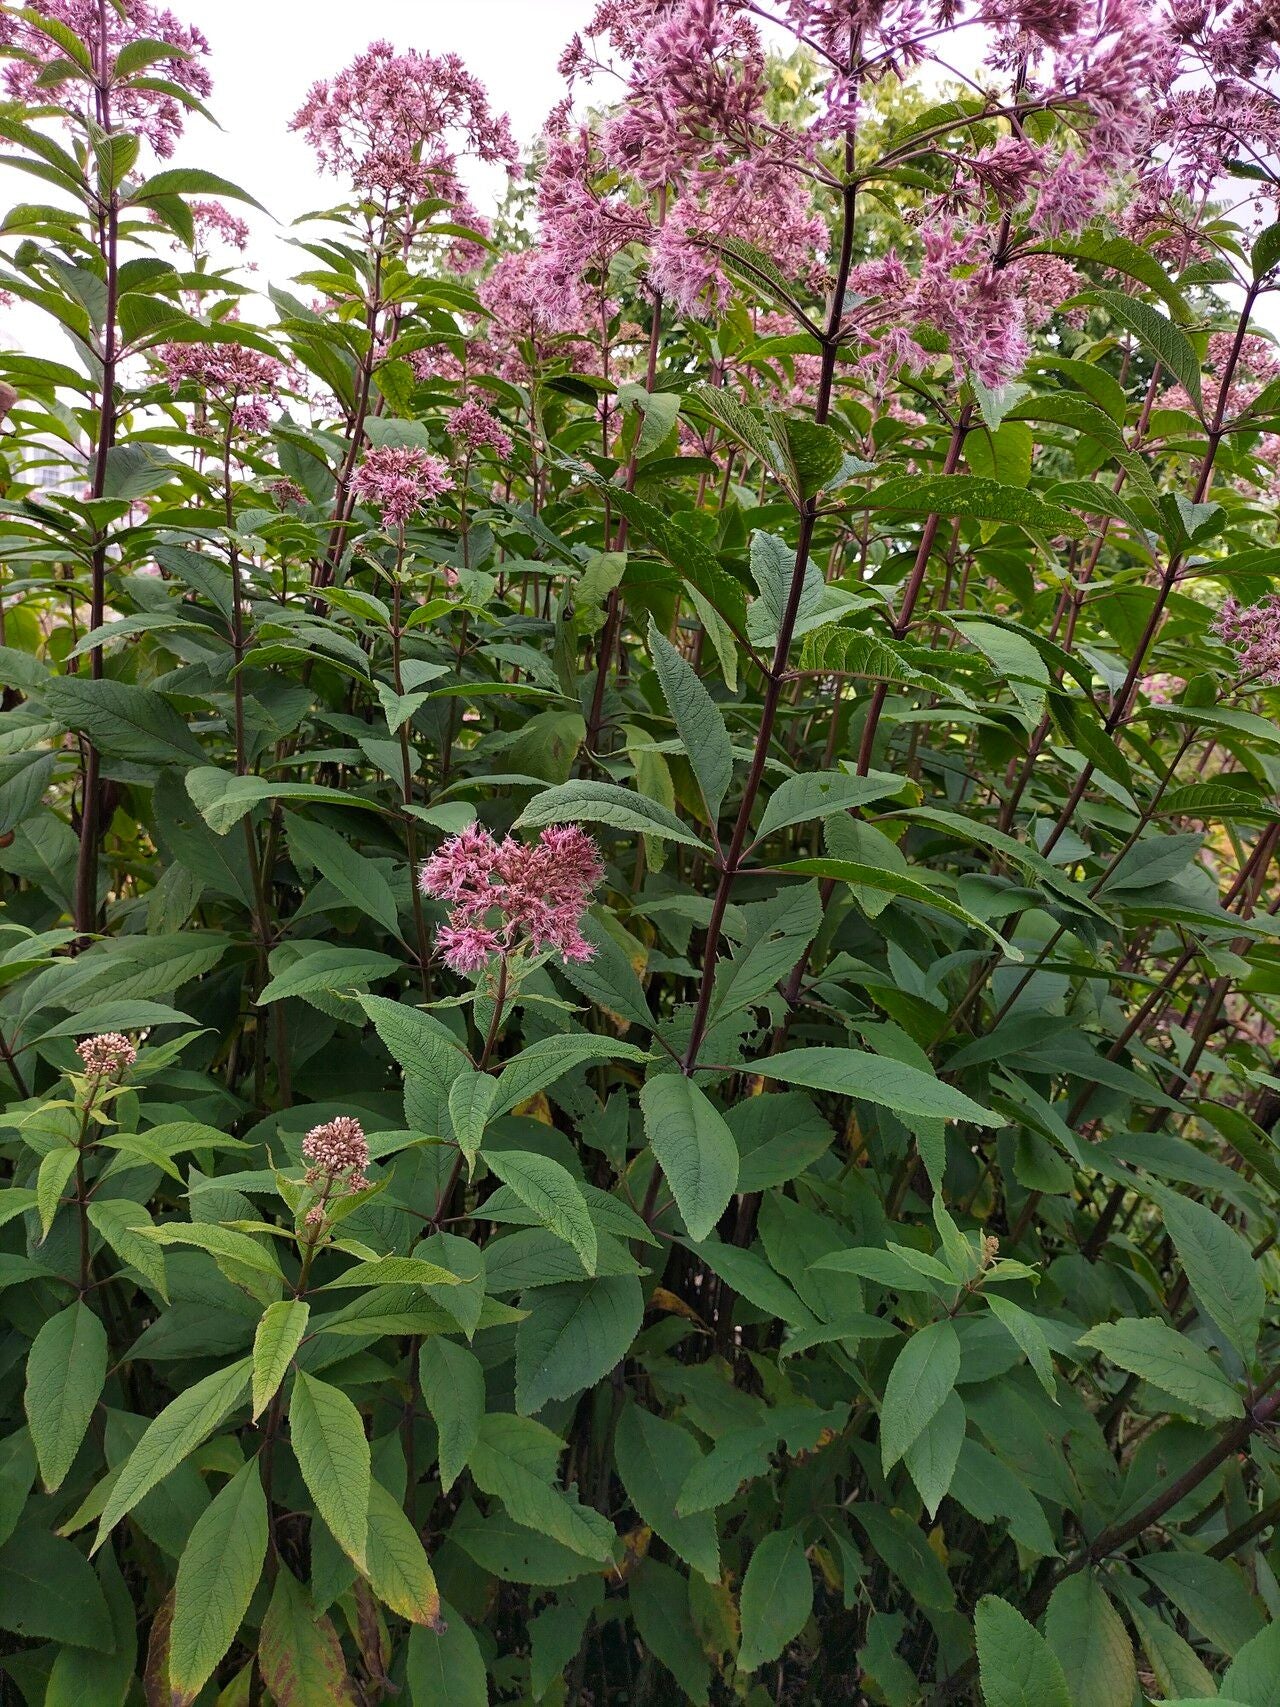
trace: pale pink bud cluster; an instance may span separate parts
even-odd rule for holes
[[[106,1078],[117,1079],[135,1062],[137,1053],[135,1048],[125,1035],[115,1032],[88,1037],[78,1045],[76,1050],[89,1077],[100,1080]]]
[[[1238,652],[1241,678],[1267,685],[1280,685],[1280,595],[1271,594],[1252,606],[1242,606],[1232,597],[1227,598],[1214,625],[1217,636]]]
[[[267,431],[272,421],[267,399],[277,396],[284,369],[277,359],[238,343],[201,344],[185,342],[164,344],[159,353],[171,389],[176,396],[184,382],[194,383],[210,400],[229,411],[233,424],[244,432],[258,433]]]
[[[383,445],[369,449],[352,479],[351,490],[356,497],[380,507],[387,526],[394,528],[402,527],[414,513],[453,487],[453,481],[443,460],[420,447]]]
[[[479,971],[496,955],[507,955],[526,943],[536,951],[552,950],[567,961],[586,962],[595,952],[580,930],[591,892],[604,874],[595,840],[575,824],[545,828],[532,846],[509,836],[499,841],[484,829],[472,825],[447,841],[422,867],[418,880],[425,894],[451,904],[449,923],[436,934],[446,964],[461,974]]]
[[[301,1146],[303,1158],[310,1164],[304,1176],[304,1183],[309,1187],[323,1191],[327,1200],[336,1185],[341,1185],[346,1193],[364,1190],[368,1183],[366,1171],[369,1161],[368,1144],[360,1121],[352,1117],[340,1116],[308,1131]],[[314,1209],[308,1219],[319,1219]]]
[[[512,440],[497,418],[474,399],[468,399],[447,417],[446,426],[451,437],[469,456],[485,449],[492,449],[499,458],[505,460],[512,455]]]

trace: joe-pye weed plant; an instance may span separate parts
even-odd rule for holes
[[[201,32],[145,0],[51,0],[1,12],[4,159],[30,189],[0,231],[0,290],[46,317],[47,342],[0,355],[0,1151],[0,1351],[8,1375],[0,1456],[0,1615],[7,1691],[33,1707],[497,1702],[1129,1707],[1141,1700],[1274,1707],[1280,1670],[1276,1076],[1280,414],[1277,42],[1272,5],[1043,0],[603,0],[561,59],[567,90],[526,166],[479,79],[449,54],[379,43],[296,99],[327,208],[297,226],[298,276],[270,284],[241,263],[272,189],[168,162],[213,89]],[[468,160],[512,170],[494,219],[470,204]]]

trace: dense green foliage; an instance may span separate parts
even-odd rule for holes
[[[199,246],[191,200],[239,193],[205,172],[141,167],[137,139],[91,122],[71,95],[49,125],[5,108],[0,135],[56,201],[10,212],[0,284],[62,326],[75,359],[11,353],[0,528],[0,1156],[0,1348],[7,1377],[0,1455],[0,1618],[12,1697],[33,1704],[654,1702],[1127,1707],[1146,1698],[1275,1707],[1280,1669],[1276,1118],[1278,695],[1213,626],[1225,595],[1256,607],[1280,572],[1267,453],[1280,391],[1259,379],[1228,402],[1280,244],[1210,219],[1192,251],[1096,228],[1056,246],[1077,276],[1016,385],[987,390],[923,332],[933,365],[873,399],[841,320],[851,263],[883,249],[953,147],[994,117],[885,98],[874,149],[827,208],[838,266],[825,304],[744,242],[723,245],[736,295],[710,320],[674,314],[616,254],[598,327],[534,340],[497,323],[443,251],[469,238],[441,198],[398,225],[385,203],[350,203],[308,230],[304,276],[236,316],[249,284]],[[462,976],[439,953],[448,907],[415,882],[421,863],[476,820],[498,836],[580,824],[602,850],[581,962],[529,939]],[[453,484],[396,526],[360,479],[372,451],[436,457]],[[137,42],[114,65],[112,89],[192,100]],[[96,56],[53,24],[61,76],[94,86]],[[302,1152],[308,1131],[364,1132],[340,1167]],[[490,410],[488,444],[468,441],[452,413],[465,396]],[[249,356],[288,365],[255,390]]]

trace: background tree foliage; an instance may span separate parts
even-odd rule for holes
[[[686,0],[604,6],[565,71],[620,70],[584,123],[562,113],[492,229],[466,203],[457,158],[512,158],[507,127],[457,63],[378,47],[310,95],[297,120],[345,199],[300,232],[301,276],[258,297],[233,263],[245,190],[163,159],[209,89],[200,36],[139,0],[3,12],[9,95],[0,132],[37,198],[6,215],[0,283],[65,333],[66,359],[6,351],[0,586],[1,1357],[8,1374],[0,1455],[0,1612],[7,1691],[28,1704],[817,1702],[1063,1707],[1280,1701],[1276,1071],[1280,625],[1274,516],[1280,364],[1262,327],[1279,266],[1266,15],[1162,18],[1139,7],[986,7],[983,71],[945,88],[896,80],[931,43],[946,68],[954,15],[796,3],[788,41],[752,6]]]

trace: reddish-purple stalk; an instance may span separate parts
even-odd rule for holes
[[[101,390],[90,498],[96,502],[104,495],[109,453],[115,442],[117,421],[115,389],[118,358],[117,313],[119,286],[119,194],[100,170],[98,184],[98,246],[104,262],[106,291],[104,317]],[[95,931],[98,920],[97,896],[102,807],[99,753],[90,735],[81,736],[84,759],[81,777],[81,820],[74,895],[74,922],[82,943]],[[97,120],[105,133],[111,134],[110,67],[107,0],[98,0],[98,34],[94,96]],[[90,629],[96,631],[104,624],[107,541],[105,530],[98,525],[91,561],[91,592]],[[95,682],[103,676],[103,653],[100,644],[90,650],[90,675]],[[108,187],[105,208],[101,194],[104,183]]]
[[[681,1065],[686,1076],[696,1071],[699,1050],[705,1035],[724,920],[749,834],[751,815],[762,780],[787,668],[818,512],[817,497],[804,499],[791,581],[770,667],[765,675],[765,690],[750,769],[727,851],[723,857],[706,937],[702,974],[688,1044]],[[853,139],[850,133],[845,141],[845,164],[849,180],[841,189],[840,248],[825,331],[822,338],[822,361],[813,419],[823,425],[829,415],[841,325],[853,252],[856,186],[852,181]]]

